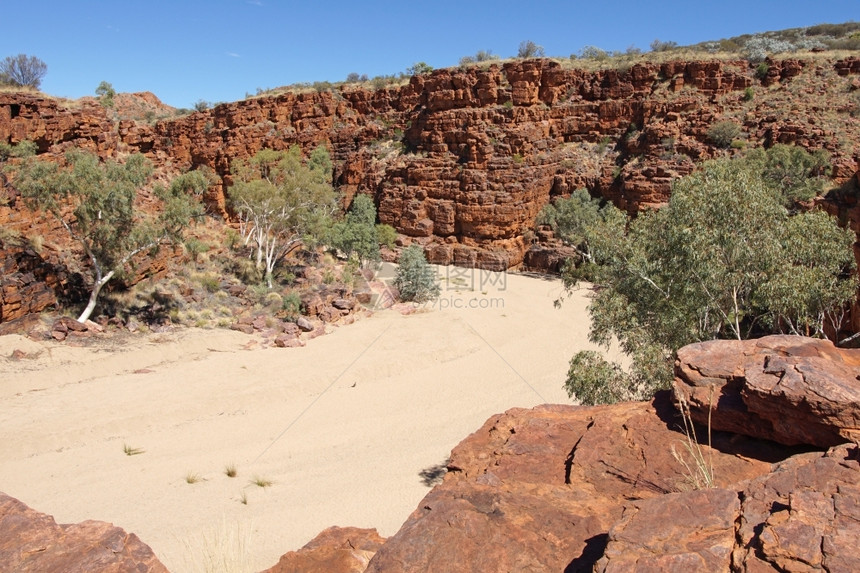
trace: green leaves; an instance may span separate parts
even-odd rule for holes
[[[372,199],[368,195],[359,194],[354,198],[351,206],[343,221],[339,221],[333,225],[329,234],[329,241],[332,247],[342,251],[348,258],[355,254],[360,261],[379,260],[380,255],[378,231],[375,225],[376,217],[376,209]]]
[[[833,335],[838,332],[845,309],[854,299],[857,288],[853,250],[854,233],[838,227],[834,219],[821,211],[792,214],[786,207],[791,177],[776,178],[775,164],[787,165],[781,158],[790,157],[789,167],[779,172],[799,173],[805,181],[821,166],[821,157],[803,157],[799,151],[783,149],[773,155],[739,160],[725,159],[704,164],[700,170],[676,182],[668,205],[656,211],[642,213],[630,222],[627,234],[619,233],[623,226],[594,218],[593,211],[581,210],[590,245],[600,245],[599,287],[589,308],[592,318],[591,340],[604,345],[616,338],[633,362],[631,382],[635,388],[665,386],[671,379],[671,356],[676,349],[690,343],[719,337],[746,338],[771,332],[785,332],[815,336]],[[574,270],[564,272],[567,287],[575,283]]]
[[[394,284],[400,294],[400,298],[405,301],[411,301],[420,303],[435,299],[439,294],[440,288],[436,280],[435,271],[427,262],[421,247],[417,245],[411,245],[402,251],[400,257]]]
[[[78,320],[86,320],[93,309],[100,289],[111,278],[122,273],[125,266],[137,252],[157,248],[161,241],[179,237],[182,229],[199,209],[190,190],[206,188],[200,175],[188,174],[182,176],[167,190],[158,190],[155,195],[164,202],[159,214],[142,213],[135,204],[139,191],[145,186],[153,171],[150,162],[140,154],[132,155],[123,163],[112,161],[102,162],[92,153],[74,149],[66,153],[64,166],[30,157],[17,166],[14,182],[30,209],[40,209],[53,215],[82,247],[90,262],[93,275],[93,286],[90,303]]]

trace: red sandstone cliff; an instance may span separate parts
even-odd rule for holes
[[[706,140],[708,127],[729,118],[743,127],[743,146],[795,143],[812,149],[825,148],[832,154],[837,182],[853,178],[860,155],[860,104],[856,96],[860,59],[833,60],[818,56],[770,62],[768,74],[760,79],[748,61],[641,62],[622,70],[583,71],[549,60],[517,61],[481,67],[443,69],[412,78],[407,85],[371,91],[349,85],[334,91],[290,93],[235,102],[152,125],[132,119],[112,120],[113,114],[89,98],[71,103],[29,94],[0,93],[0,142],[36,141],[40,152],[54,154],[76,145],[109,157],[132,152],[144,152],[165,172],[208,165],[228,183],[230,162],[265,147],[282,149],[296,144],[307,150],[321,144],[329,147],[335,162],[335,182],[348,202],[356,192],[374,196],[381,222],[393,225],[406,240],[421,243],[432,262],[500,269],[555,265],[558,258],[537,248],[529,252],[534,217],[551,198],[584,187],[631,212],[666,202],[673,180],[690,172],[698,161],[731,151],[717,149]],[[860,227],[852,192],[840,194],[829,208],[846,216],[857,231]],[[0,223],[27,234],[33,223],[18,215],[14,206],[0,207]],[[210,211],[227,217],[223,188],[219,182],[206,196]]]

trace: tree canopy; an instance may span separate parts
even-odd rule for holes
[[[24,54],[19,54],[16,56],[8,56],[0,62],[0,84],[6,84],[37,89],[41,86],[41,81],[47,72],[47,65],[40,59],[34,56],[28,56]]]
[[[102,162],[92,153],[75,149],[66,153],[64,165],[31,157],[17,166],[14,183],[28,206],[45,212],[56,218],[74,241],[81,245],[91,266],[93,282],[89,302],[77,320],[82,322],[87,320],[94,309],[102,287],[121,272],[137,253],[158,248],[162,242],[179,240],[190,219],[199,212],[199,206],[193,196],[202,193],[208,184],[206,178],[199,172],[189,172],[174,179],[169,188],[156,187],[154,194],[162,204],[157,216],[144,213],[134,204],[138,193],[147,183],[152,173],[152,165],[140,154],[131,155],[124,163],[112,161]]]
[[[854,234],[825,213],[817,211],[795,213],[786,208],[787,186],[776,182],[763,167],[773,163],[756,156],[753,161],[724,159],[706,163],[700,170],[676,182],[668,205],[658,210],[645,212],[628,222],[626,234],[616,217],[594,218],[594,210],[585,210],[582,235],[589,238],[589,247],[595,254],[595,293],[589,308],[592,319],[591,340],[607,346],[614,338],[632,359],[631,375],[623,392],[617,392],[613,400],[644,397],[671,380],[671,359],[675,350],[686,344],[709,339],[728,337],[742,339],[773,332],[835,337],[839,331],[846,307],[854,299],[857,287],[853,250]],[[596,379],[583,369],[583,363],[594,373],[593,361],[571,362],[567,391],[582,398]],[[563,274],[568,288],[573,288],[580,278],[571,264]]]
[[[304,240],[322,238],[330,224],[330,219],[336,208],[335,195],[331,185],[331,162],[325,149],[320,147],[312,153],[307,163],[303,163],[300,149],[294,145],[289,151],[261,150],[250,159],[233,161],[231,169],[235,183],[227,190],[231,205],[239,219],[241,233],[246,243],[253,243],[257,268],[265,270],[267,285],[272,289],[274,268],[295,245]]]
[[[405,301],[411,301],[420,303],[435,299],[439,294],[440,288],[437,282],[434,269],[428,263],[424,255],[423,250],[419,245],[411,245],[401,252],[396,273],[394,284],[400,294],[400,298]]]

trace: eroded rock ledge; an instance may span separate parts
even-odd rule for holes
[[[83,573],[88,572],[111,573],[168,573],[149,547],[136,536],[108,523],[97,521],[85,521],[78,524],[58,525],[51,516],[36,511],[15,499],[0,492],[0,571],[6,571],[42,573],[47,572]]]

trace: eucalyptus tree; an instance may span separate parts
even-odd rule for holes
[[[645,212],[628,222],[626,232],[589,212],[584,228],[597,263],[593,273],[595,292],[589,308],[592,321],[590,340],[605,345],[616,339],[633,362],[623,391],[614,391],[612,400],[644,397],[671,382],[673,352],[686,344],[716,338],[743,339],[776,331],[815,336],[834,336],[839,330],[844,312],[856,296],[857,282],[852,244],[856,239],[852,231],[839,227],[835,219],[820,211],[798,213],[785,207],[793,193],[769,179],[760,161],[722,159],[704,164],[701,169],[675,183],[669,203],[661,209]],[[596,395],[590,387],[605,377],[608,368],[596,368],[593,357],[582,357],[572,362],[566,385],[570,395]],[[564,275],[567,288],[574,288],[580,277],[570,265]]]
[[[200,213],[199,202],[194,198],[205,190],[208,182],[201,172],[195,171],[181,175],[173,180],[169,187],[155,186],[152,194],[158,205],[146,211],[140,209],[138,199],[143,193],[153,172],[151,164],[142,154],[130,155],[125,162],[103,161],[90,152],[74,149],[66,153],[64,165],[30,156],[14,168],[14,184],[29,208],[45,212],[56,219],[74,242],[81,246],[87,258],[92,278],[89,300],[77,320],[84,323],[95,309],[101,289],[111,280],[126,271],[126,267],[136,255],[146,251],[156,251],[164,243],[180,240],[184,229],[192,218]]]
[[[252,158],[234,161],[231,167],[234,183],[227,191],[231,205],[239,220],[241,234],[246,244],[254,243],[253,255],[258,269],[264,270],[268,287],[273,288],[273,272],[277,264],[297,245],[305,239],[322,237],[331,223],[331,217],[336,209],[335,194],[331,185],[331,163],[326,152],[315,151],[306,165],[302,160],[300,149],[294,145],[289,151],[260,150]]]

